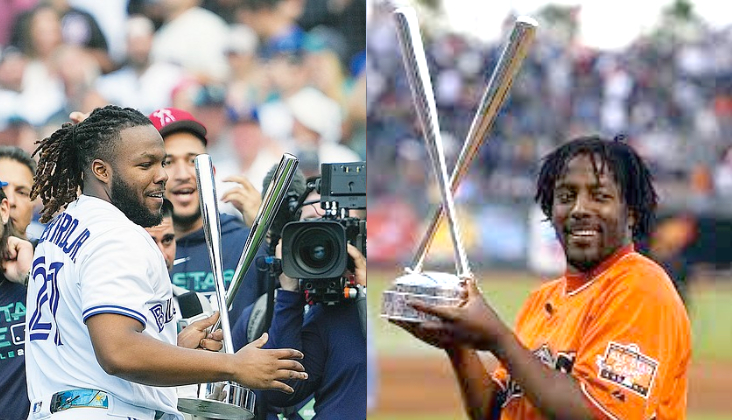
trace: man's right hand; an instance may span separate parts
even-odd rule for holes
[[[297,279],[293,279],[284,274],[284,272],[279,275],[280,284],[283,290],[295,292],[299,292],[299,282]],[[275,253],[276,258],[282,259],[282,241],[280,240],[276,246]]]
[[[303,365],[295,359],[300,359],[304,357],[300,351],[292,349],[263,349],[262,347],[268,340],[268,334],[264,333],[260,338],[245,346],[235,354],[238,364],[234,380],[242,385],[254,389],[277,390],[287,393],[293,393],[294,389],[282,381],[293,379],[305,380],[309,376],[304,371]]]

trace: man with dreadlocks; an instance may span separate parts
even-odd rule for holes
[[[292,391],[282,380],[307,378],[298,360],[303,354],[293,349],[262,350],[267,335],[234,354],[195,350],[202,348],[217,350],[221,348],[221,331],[207,335],[205,329],[216,321],[217,316],[191,324],[176,337],[176,314],[172,304],[173,294],[164,259],[151,237],[143,228],[159,224],[167,175],[164,168],[165,152],[162,138],[147,117],[135,110],[110,105],[95,110],[79,124],[66,124],[41,142],[35,153],[41,154],[32,195],[43,200],[42,222],[50,222],[40,238],[34,256],[28,288],[26,341],[28,386],[32,419],[93,419],[120,418],[181,420],[174,385],[231,380],[248,387]]]
[[[465,299],[457,308],[413,304],[417,309],[436,316],[439,320],[417,324],[395,322],[422,340],[446,350],[459,381],[467,413],[474,419],[528,420],[549,418],[572,419],[682,419],[685,415],[690,347],[690,324],[683,305],[671,281],[660,266],[635,251],[633,241],[647,234],[657,200],[650,173],[641,158],[627,145],[620,141],[608,141],[595,136],[579,138],[562,145],[545,158],[538,177],[536,199],[555,230],[565,252],[567,267],[565,275],[543,285],[531,294],[518,315],[515,333],[505,325],[483,298],[473,278],[465,280]],[[490,376],[476,350],[490,351],[501,363]]]

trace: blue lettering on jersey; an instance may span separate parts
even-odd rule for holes
[[[158,328],[158,332],[162,332],[162,331],[166,324],[173,320],[176,311],[171,298],[164,303],[159,303],[152,306],[150,310],[156,322]]]
[[[79,250],[82,245],[90,236],[90,232],[87,228],[71,239],[71,238],[79,224],[78,220],[72,217],[66,213],[62,213],[46,226],[39,240],[39,244],[45,241],[49,241],[62,249],[64,253],[68,254],[72,261],[76,262],[76,257]]]

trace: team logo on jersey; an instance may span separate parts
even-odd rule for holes
[[[598,355],[596,362],[598,369],[598,377],[604,380],[615,383],[647,399],[653,384],[658,368],[659,363],[655,360],[648,356],[644,355],[636,344],[630,344],[626,346],[610,341],[603,356]]]
[[[171,298],[165,304],[159,303],[152,306],[150,310],[156,322],[159,332],[161,332],[167,323],[171,321],[174,317],[176,311]]]

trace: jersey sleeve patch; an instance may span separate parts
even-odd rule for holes
[[[658,370],[659,362],[646,355],[641,352],[639,347],[635,344],[624,345],[610,341],[607,346],[603,355],[598,355],[596,361],[598,368],[597,376],[601,379],[618,385],[629,390],[646,399],[647,400]]]

